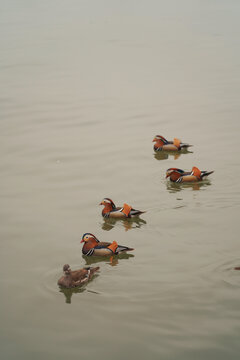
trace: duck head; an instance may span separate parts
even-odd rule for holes
[[[156,135],[152,141],[152,142],[156,142],[158,144],[156,145],[162,146],[168,144],[168,142],[164,137],[160,135]]]
[[[63,267],[63,271],[65,275],[69,275],[71,273],[71,269],[69,264],[65,264]]]
[[[180,169],[176,168],[169,168],[166,172],[166,178],[170,177],[171,180],[175,181],[184,174],[184,171]]]
[[[99,241],[96,237],[96,236],[90,233],[87,233],[83,234],[80,244],[81,243],[86,243],[90,241],[99,242]]]
[[[116,208],[116,207],[113,201],[109,198],[104,198],[99,205],[103,205],[104,207],[109,209],[111,212],[111,210]]]

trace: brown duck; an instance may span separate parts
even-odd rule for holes
[[[141,215],[142,214],[146,212],[134,209],[129,205],[125,203],[122,207],[116,207],[116,206],[113,201],[109,198],[104,198],[100,204],[98,205],[103,205],[104,207],[104,209],[102,211],[102,216],[105,217],[117,218],[121,219],[126,218],[124,219],[129,218]]]
[[[111,242],[113,243],[107,242],[100,242],[96,237],[96,236],[90,233],[84,233],[82,237],[81,243],[84,243],[82,250],[83,255],[90,256],[108,256],[117,255],[125,252],[135,250],[132,248],[120,245],[115,241]]]
[[[191,182],[197,182],[201,181],[206,177],[214,172],[215,171],[202,171],[197,168],[198,167],[193,167],[191,172],[186,172],[183,170],[176,168],[169,168],[166,172],[166,178],[168,178],[169,177],[172,182],[180,183]]]
[[[155,141],[154,147],[153,147],[155,151],[163,151],[161,150],[168,151],[180,151],[185,149],[186,151],[189,147],[193,146],[186,143],[182,143],[180,139],[174,138],[174,140],[173,141],[169,141],[164,138],[164,137],[160,135],[156,135],[153,140],[154,143]]]
[[[72,271],[69,265],[65,264],[63,267],[64,276],[63,276],[58,280],[58,284],[59,286],[67,288],[71,288],[83,285],[90,281],[95,273],[95,272],[99,270],[99,267],[89,267],[78,270]]]

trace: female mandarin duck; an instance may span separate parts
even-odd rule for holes
[[[124,246],[118,245],[116,241],[111,242],[113,243],[107,242],[100,242],[93,234],[89,233],[85,233],[82,237],[81,243],[84,243],[82,250],[83,255],[90,256],[108,256],[121,254],[121,253],[134,250],[135,249],[131,248]]]
[[[58,281],[58,285],[62,287],[69,288],[80,286],[86,283],[91,280],[95,272],[99,270],[99,267],[89,267],[78,270],[72,271],[69,265],[65,264],[63,267],[64,276],[61,277]]]
[[[129,205],[128,204],[124,204],[123,207],[116,207],[116,206],[113,201],[109,198],[104,198],[102,202],[98,205],[103,205],[104,207],[104,209],[102,211],[102,215],[103,217],[120,218],[130,218],[132,217],[142,215],[140,214],[145,213],[145,211],[142,211],[134,209]]]
[[[179,183],[186,182],[195,182],[202,181],[204,177],[205,177],[213,173],[215,171],[200,171],[197,167],[193,167],[191,172],[186,172],[180,169],[176,168],[169,168],[166,172],[166,178],[170,177],[170,180],[173,182]]]
[[[179,139],[175,138],[174,139],[173,141],[169,141],[164,138],[164,137],[160,135],[156,135],[154,139],[153,138],[153,142],[155,142],[154,146],[154,150],[157,151],[163,151],[161,150],[170,151],[180,151],[184,149],[187,150],[191,145],[184,143],[182,143]]]

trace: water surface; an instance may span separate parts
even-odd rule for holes
[[[240,5],[238,1],[188,1],[87,1],[8,1],[0,0],[1,51],[0,80],[1,213],[1,354],[3,359],[86,359],[120,359],[132,357],[139,359],[238,359],[240,328],[240,273],[233,268],[240,265],[239,242],[239,100],[240,78],[239,25]],[[136,249],[129,257],[86,261],[81,254],[80,238],[84,232],[92,232],[101,240],[118,242]],[[87,286],[78,290],[61,292],[56,283],[66,262],[74,269],[91,264],[100,265],[100,274]],[[103,220],[98,204],[104,197],[111,197],[119,206],[125,202],[148,212],[137,222]],[[173,166],[188,170],[194,166],[216,172],[203,184],[180,186],[168,183],[165,178],[166,169]],[[189,154],[154,154],[151,141],[157,133],[171,139],[177,137],[194,145]]]

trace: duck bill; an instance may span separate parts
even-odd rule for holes
[[[152,142],[156,142],[157,140],[155,137],[152,141]]]
[[[104,205],[103,202],[103,201],[98,204],[100,205]]]
[[[80,242],[80,243],[84,243],[84,239],[83,238]]]
[[[164,178],[168,178],[170,175],[171,174],[166,174],[166,177]]]

